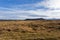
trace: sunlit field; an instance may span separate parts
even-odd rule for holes
[[[27,20],[23,21],[24,20],[20,21],[16,20],[18,21],[0,21],[0,40],[60,40],[60,20],[29,20],[25,21]]]

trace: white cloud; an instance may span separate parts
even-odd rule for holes
[[[48,4],[46,6],[50,8],[60,8],[60,0],[46,0],[46,4]]]
[[[48,10],[47,11],[47,12],[51,18],[60,18],[60,0],[46,0],[46,4],[48,5],[44,5],[48,8],[50,9]]]

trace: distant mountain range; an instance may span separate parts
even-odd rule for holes
[[[25,19],[28,20],[46,20],[43,18],[36,18],[34,19]]]
[[[36,19],[32,18],[34,19],[21,19],[24,20],[60,20],[60,19],[56,19],[54,18],[50,19],[40,18],[34,18]],[[14,20],[12,21],[17,20],[21,20],[19,19],[0,19],[0,21],[7,21]]]

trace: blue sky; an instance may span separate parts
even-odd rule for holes
[[[9,7],[13,5],[20,5],[27,4],[31,4],[43,1],[41,0],[0,0],[0,6],[5,7]]]
[[[60,18],[60,8],[59,4],[60,6],[60,1],[59,0],[55,1],[57,0],[0,0],[0,19],[20,19],[33,18],[44,18],[48,19],[53,18]]]

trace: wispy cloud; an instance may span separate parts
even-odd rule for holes
[[[21,5],[23,4],[18,5],[14,5],[9,8],[1,7],[0,8],[0,19],[20,19],[33,18],[42,18],[40,17],[45,18],[47,18],[45,19],[50,18],[60,18],[60,5],[59,7],[60,3],[59,4],[60,0],[55,1],[57,0],[45,0],[43,1],[31,4],[25,4]]]

